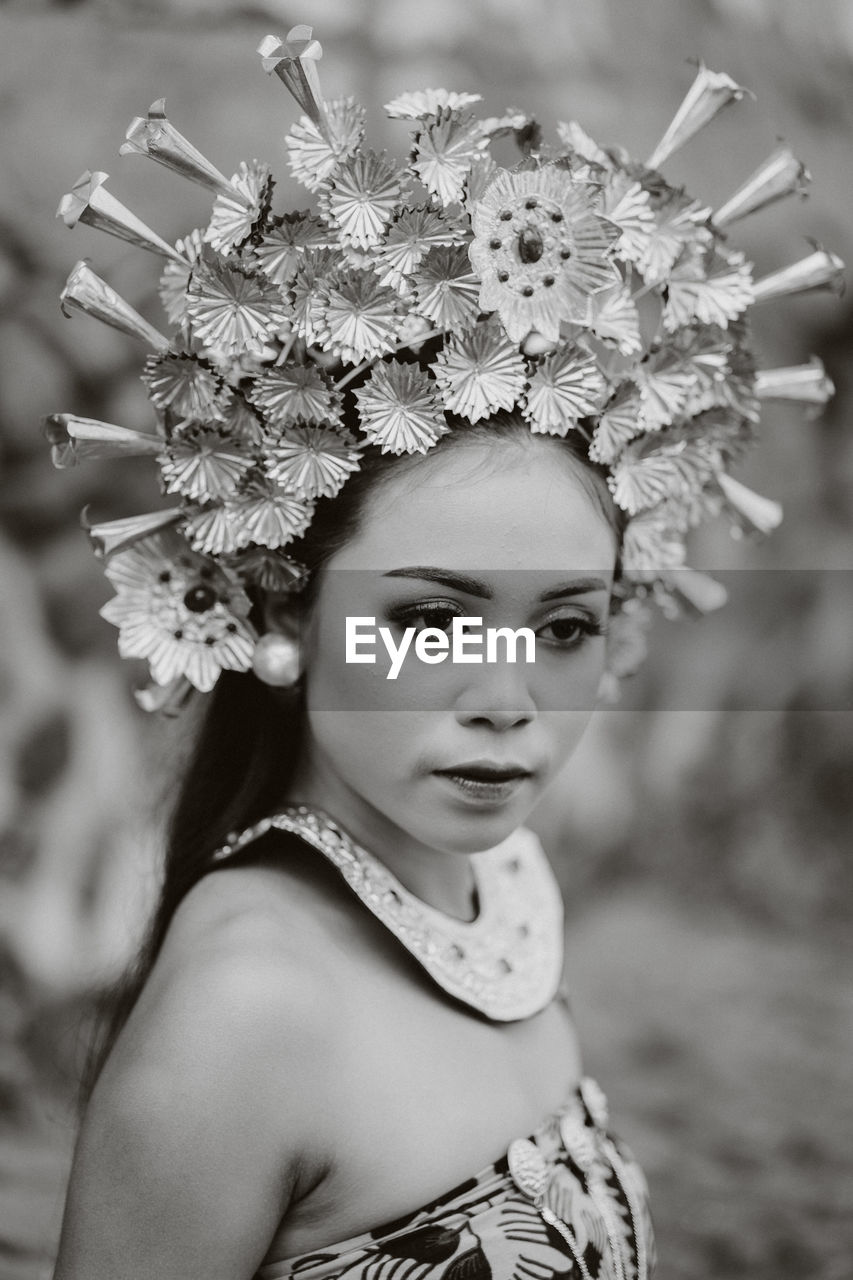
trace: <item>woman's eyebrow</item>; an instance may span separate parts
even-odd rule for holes
[[[435,582],[440,584],[483,599],[493,599],[493,592],[490,586],[477,578],[431,566],[412,566],[388,571],[383,577],[403,577]],[[569,581],[545,592],[540,597],[540,601],[544,602],[563,597],[599,591],[609,591],[608,583],[602,578],[595,576],[584,576]]]

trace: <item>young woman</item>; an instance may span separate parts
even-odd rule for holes
[[[605,631],[617,550],[616,520],[602,479],[562,441],[533,437],[523,422],[508,421],[451,433],[427,456],[388,466],[341,493],[335,523],[303,548],[314,569],[310,599],[303,602],[301,699],[264,688],[249,674],[221,682],[205,730],[208,759],[200,758],[180,815],[158,931],[164,936],[150,973],[94,1089],[75,1160],[57,1279],[101,1276],[284,1276],[295,1268],[319,1275],[357,1274],[383,1265],[457,1274],[631,1274],[651,1244],[635,1166],[606,1166],[589,1129],[590,1170],[558,1153],[560,1116],[592,1125],[578,1091],[582,1068],[571,1016],[559,997],[561,926],[558,896],[535,838],[521,825],[584,731],[604,667]],[[369,616],[400,638],[405,628],[449,630],[454,616],[481,617],[484,627],[529,627],[536,635],[536,661],[426,664],[412,654],[393,681],[387,654],[372,665],[345,661],[345,619]],[[411,951],[306,838],[302,805],[324,831],[339,829],[373,855],[414,898],[414,922],[428,937]],[[504,1162],[509,1142],[538,1132],[543,1150],[567,1163],[574,1249],[515,1186]],[[251,782],[265,797],[246,814],[289,812],[295,827],[271,832],[214,861],[212,835],[238,781],[222,759],[200,778],[217,756],[257,756]],[[499,969],[486,1003],[516,964],[525,978],[530,1015],[508,1021],[460,1001],[446,985]],[[447,977],[425,970],[426,946],[465,949],[470,938],[472,959],[461,956]],[[293,630],[287,598],[267,603],[272,625]]]
[[[58,464],[92,453],[151,454],[177,507],[89,530],[117,593],[103,614],[119,626],[122,654],[148,658],[155,683],[140,696],[146,707],[176,707],[193,686],[211,700],[175,811],[160,908],[89,1099],[72,1172],[55,1280],[395,1277],[646,1280],[655,1259],[644,1181],[630,1154],[610,1132],[605,1097],[584,1071],[562,981],[562,902],[543,850],[523,824],[580,739],[600,692],[632,664],[631,631],[649,600],[702,602],[708,586],[682,566],[686,530],[724,507],[742,523],[771,527],[779,513],[727,474],[752,434],[760,394],[741,317],[752,300],[832,281],[840,265],[823,251],[758,285],[719,228],[802,182],[802,166],[778,156],[715,216],[662,179],[657,166],[741,88],[705,68],[646,167],[598,147],[575,125],[561,125],[561,148],[549,151],[529,117],[473,118],[470,95],[431,90],[399,97],[387,110],[414,123],[413,153],[402,169],[362,147],[363,113],[351,100],[323,101],[316,78],[317,41],[305,27],[261,44],[265,67],[286,82],[305,113],[287,138],[291,170],[319,197],[319,214],[273,214],[269,170],[254,161],[226,180],[165,119],[162,101],[130,126],[125,149],[146,154],[217,191],[210,226],[169,247],[103,191],[103,174],[86,174],[59,208],[68,223],[84,220],[167,256],[160,294],[179,333],[171,343],[79,263],[63,301],[145,339],[155,348],[143,374],[159,416],[156,435],[62,414],[50,421]],[[823,374],[813,365],[764,375],[763,393],[826,398]],[[492,137],[509,132],[520,143],[522,163],[503,170],[487,154]]]

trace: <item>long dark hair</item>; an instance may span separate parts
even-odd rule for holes
[[[211,867],[211,856],[231,832],[246,827],[275,810],[297,765],[302,725],[302,697],[298,689],[286,699],[257,680],[252,673],[223,672],[211,694],[177,793],[168,829],[160,896],[141,951],[127,974],[106,998],[103,1018],[91,1050],[81,1089],[81,1103],[88,1099],[114,1042],[130,1014],[157,957],[174,914],[186,894]],[[399,475],[403,465],[417,465],[417,457],[402,459],[372,448],[365,451],[360,468],[333,499],[321,499],[307,534],[287,550],[310,569],[310,576],[303,597],[308,608],[317,590],[323,565],[358,532],[368,497],[376,493],[389,475]],[[555,441],[576,461],[578,475],[621,541],[622,517],[607,488],[604,469],[589,459],[584,437],[572,431],[567,437]],[[518,416],[500,414],[475,425],[450,419],[453,430],[437,442],[431,453],[471,441],[491,442],[497,439],[530,439],[530,429]],[[260,624],[260,600],[256,604]]]

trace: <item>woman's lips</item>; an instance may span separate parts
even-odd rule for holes
[[[497,765],[493,763],[470,762],[435,771],[436,776],[443,778],[458,794],[470,800],[495,804],[511,798],[532,774],[521,765]]]
[[[476,780],[491,782],[498,782],[513,778],[531,776],[531,771],[522,765],[513,763],[500,763],[488,761],[470,761],[449,766],[433,771],[444,776],[464,777]]]

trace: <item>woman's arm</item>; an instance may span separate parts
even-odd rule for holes
[[[198,893],[191,909],[179,913],[167,944],[97,1083],[82,1126],[72,1170],[55,1280],[239,1280],[253,1276],[288,1205],[322,1176],[323,1165],[309,1117],[317,1115],[317,1066],[323,1029],[322,996],[302,961],[281,945],[281,929],[247,913],[211,927],[206,905],[216,901],[219,888]]]

